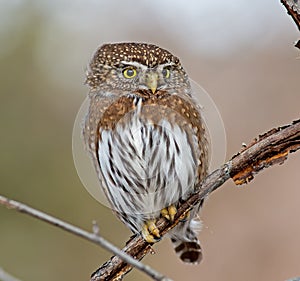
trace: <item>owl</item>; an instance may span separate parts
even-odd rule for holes
[[[177,211],[178,202],[185,199],[195,191],[195,187],[208,173],[209,143],[200,108],[194,100],[189,78],[179,59],[168,51],[153,44],[139,43],[115,43],[103,45],[97,49],[91,60],[87,70],[86,83],[89,87],[89,108],[84,125],[83,134],[86,145],[92,159],[104,192],[116,216],[135,233],[140,233],[147,242],[154,243],[162,238],[155,224],[160,215],[172,222]],[[198,227],[197,213],[203,202],[195,208],[169,234],[176,252],[183,262],[195,264],[201,260],[202,254],[196,231]]]

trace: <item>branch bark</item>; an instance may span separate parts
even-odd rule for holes
[[[92,233],[88,232],[80,228],[63,221],[47,214],[24,204],[14,200],[12,200],[0,195],[0,205],[3,205],[10,209],[13,209],[48,223],[87,240],[96,244],[120,257],[125,262],[129,265],[138,269],[149,276],[154,280],[161,281],[173,281],[160,273],[148,266],[143,264],[122,251],[113,245],[102,237],[98,235],[97,230]],[[2,276],[5,276],[2,281],[15,281],[12,279],[8,279],[9,277],[4,271],[3,272],[0,267],[0,281]]]
[[[286,9],[288,13],[292,18],[297,26],[299,31],[300,31],[300,2],[297,0],[281,0],[281,2],[284,6]],[[299,41],[295,44],[295,48],[296,47],[300,49],[300,40],[297,40]]]
[[[289,153],[294,152],[300,148],[300,119],[288,125],[275,128],[253,140],[249,145],[245,147],[229,161],[220,168],[211,173],[200,185],[197,193],[193,194],[186,201],[179,205],[173,224],[161,217],[157,222],[157,227],[162,235],[166,234],[169,230],[175,227],[178,223],[197,203],[219,187],[231,177],[237,185],[250,182],[254,178],[255,174],[262,170],[275,164],[281,164],[286,160]],[[133,268],[117,256],[114,256],[106,262],[92,274],[90,281],[104,281],[121,280],[125,274]],[[151,245],[144,241],[140,235],[135,235],[128,241],[122,250],[136,259],[140,260],[146,255],[152,252]]]

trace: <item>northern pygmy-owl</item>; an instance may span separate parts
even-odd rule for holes
[[[199,106],[194,101],[189,79],[178,58],[173,55],[168,51],[152,44],[136,43],[103,44],[95,53],[88,67],[86,82],[90,88],[89,96],[90,100],[89,111],[85,121],[84,138],[92,158],[104,191],[116,215],[135,233],[140,232],[148,243],[153,243],[160,239],[160,234],[155,224],[156,220],[160,215],[172,221],[176,212],[177,203],[182,199],[186,199],[195,189],[195,185],[206,176],[208,168],[208,141]],[[197,212],[202,204],[202,202],[190,214],[185,220],[181,222],[171,231],[170,236],[177,253],[184,262],[191,263],[198,263],[202,256],[201,249],[195,230]]]

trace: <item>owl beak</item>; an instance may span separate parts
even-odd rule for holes
[[[153,94],[156,92],[158,84],[158,74],[154,72],[150,72],[150,74],[149,72],[146,78],[146,86],[150,89]]]

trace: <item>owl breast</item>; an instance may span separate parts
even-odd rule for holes
[[[191,126],[181,120],[179,115],[174,111],[166,113],[166,109],[162,107],[145,106],[141,99],[133,101],[136,106],[114,125],[114,129],[99,128],[98,159],[105,192],[113,208],[123,221],[134,231],[139,231],[144,221],[159,216],[159,211],[191,193],[198,178],[197,170],[199,165],[200,152],[198,148],[198,139]]]

